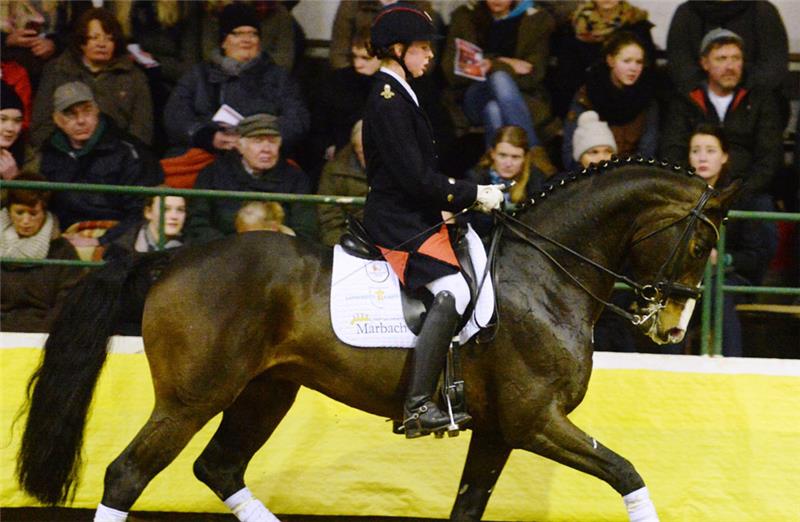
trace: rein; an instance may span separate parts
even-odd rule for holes
[[[641,284],[624,275],[610,269],[552,238],[541,233],[512,215],[497,211],[493,214],[506,230],[507,229],[518,239],[534,248],[543,255],[579,287],[597,302],[601,303],[614,313],[628,320],[636,326],[643,324],[664,308],[669,297],[675,294],[697,299],[700,292],[695,288],[675,282],[676,276],[673,264],[669,277],[664,278],[665,271],[688,240],[693,226],[698,220],[712,227],[719,238],[719,232],[713,222],[702,212],[709,199],[719,193],[712,187],[708,186],[690,212],[678,219],[636,240],[632,245],[637,244],[688,219],[686,226],[667,259],[660,268],[653,284]],[[532,239],[530,235],[543,240],[610,276],[616,281],[622,282],[633,288],[635,294],[652,305],[646,315],[632,314],[594,294],[589,288],[565,267],[547,250]],[[492,242],[492,251],[501,234],[497,233]],[[530,203],[521,205],[518,212],[530,207]],[[494,261],[492,254],[490,262]]]

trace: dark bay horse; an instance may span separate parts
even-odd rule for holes
[[[151,416],[128,447],[107,467],[102,505],[127,512],[153,477],[171,462],[200,428],[219,412],[225,412],[219,428],[194,465],[194,474],[224,500],[244,487],[245,468],[290,409],[300,386],[309,387],[348,405],[384,417],[400,419],[412,354],[410,350],[352,348],[336,340],[329,321],[330,251],[275,233],[248,233],[201,248],[113,263],[94,273],[74,293],[46,343],[43,361],[29,383],[29,411],[19,457],[18,475],[23,488],[46,505],[67,501],[77,480],[84,423],[93,388],[105,359],[107,340],[120,314],[118,300],[132,292],[131,287],[159,271],[143,307],[143,338],[155,390],[155,404]],[[496,262],[500,326],[490,344],[469,343],[460,348],[473,433],[451,520],[479,521],[512,448],[527,450],[602,479],[623,496],[645,487],[633,465],[579,429],[566,417],[584,398],[592,370],[592,328],[612,290],[614,278],[605,268],[618,271],[625,261],[632,268],[631,278],[650,303],[640,327],[659,344],[682,339],[681,315],[698,285],[718,228],[737,189],[715,192],[700,179],[675,166],[628,159],[570,175],[502,224],[506,228]]]

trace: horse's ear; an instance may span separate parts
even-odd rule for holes
[[[744,187],[744,184],[739,178],[720,191],[718,195],[712,198],[707,205],[707,209],[717,211],[724,216],[741,193]]]

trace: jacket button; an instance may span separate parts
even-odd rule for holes
[[[448,194],[447,199],[448,202],[453,202],[454,200],[454,195],[452,194]]]
[[[454,178],[450,177],[448,179],[448,183],[452,185],[454,185],[456,182]]]

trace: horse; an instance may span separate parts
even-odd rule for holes
[[[122,521],[149,482],[177,456],[195,433],[221,411],[221,424],[193,466],[194,475],[224,501],[243,489],[246,466],[290,410],[300,386],[311,388],[347,405],[391,419],[400,419],[413,350],[351,348],[334,337],[329,321],[331,250],[276,233],[254,232],[223,239],[212,245],[111,263],[89,276],[68,300],[46,343],[42,361],[29,382],[28,413],[18,458],[17,477],[22,488],[45,505],[65,503],[77,483],[83,428],[94,386],[106,356],[106,344],[121,313],[120,297],[148,287],[142,313],[142,335],[155,391],[153,412],[136,436],[106,470],[101,505],[119,511]],[[646,484],[631,463],[574,425],[567,416],[583,401],[592,371],[592,329],[618,280],[627,280],[648,304],[634,323],[657,343],[679,342],[684,335],[686,309],[693,306],[706,262],[718,236],[718,229],[739,187],[716,191],[688,170],[661,161],[627,158],[564,175],[511,214],[496,214],[502,234],[494,262],[499,324],[493,339],[483,345],[472,341],[460,347],[472,436],[450,520],[479,521],[512,449],[527,450],[606,481],[625,501],[631,520],[658,520],[654,508],[634,514]],[[630,278],[619,274],[625,262]]]

